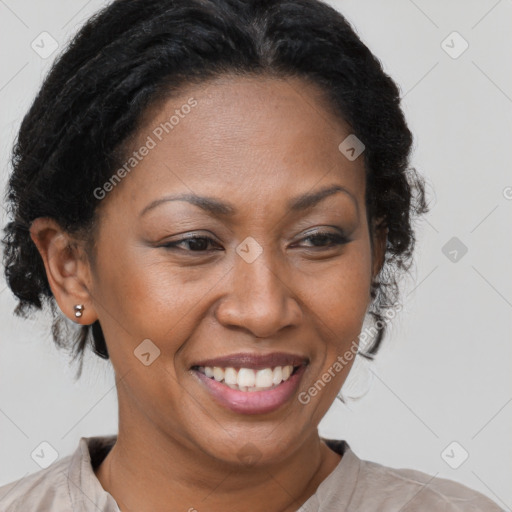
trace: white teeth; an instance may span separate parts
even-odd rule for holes
[[[272,381],[274,385],[276,385],[280,383],[283,380],[282,375],[282,367],[276,367],[273,371],[273,377]]]
[[[291,364],[286,366],[280,366],[273,368],[266,368],[258,370],[254,370],[249,368],[241,368],[238,370],[232,367],[223,368],[219,367],[202,367],[198,369],[207,376],[205,377],[214,378],[217,382],[222,382],[231,388],[246,392],[252,392],[270,389],[289,379],[294,368]]]
[[[226,368],[224,372],[224,380],[226,384],[232,385],[236,385],[237,383],[237,371],[233,368],[229,367],[231,368]]]
[[[213,370],[213,375],[214,379],[220,382],[220,381],[224,380],[225,373],[223,369],[219,367],[214,367]]]
[[[256,371],[255,386],[259,388],[268,388],[272,387],[273,383],[273,371],[269,367],[265,369],[260,370]]]
[[[241,387],[251,387],[255,386],[256,376],[254,370],[246,368],[241,368],[238,372],[237,380],[237,384]]]

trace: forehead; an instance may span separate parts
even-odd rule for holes
[[[156,193],[176,190],[204,194],[240,194],[246,201],[248,195],[255,199],[269,198],[270,191],[281,197],[297,195],[313,187],[322,180],[326,183],[339,182],[361,197],[364,189],[364,157],[350,162],[337,147],[351,132],[349,126],[333,112],[321,89],[299,78],[246,77],[226,75],[200,84],[185,87],[177,94],[153,105],[145,112],[135,136],[131,138],[126,157],[146,146],[152,148],[137,163],[126,182],[133,206],[154,197]]]

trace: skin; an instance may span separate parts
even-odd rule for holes
[[[205,510],[213,512],[235,508],[242,512],[295,511],[308,499],[341,459],[319,439],[317,426],[336,397],[350,369],[349,363],[305,406],[295,396],[276,412],[243,416],[217,404],[189,368],[195,361],[242,352],[260,353],[289,352],[310,359],[297,393],[310,388],[357,339],[370,301],[370,284],[383,264],[386,231],[375,229],[372,252],[364,199],[365,181],[363,156],[349,162],[337,147],[351,132],[349,126],[333,114],[314,86],[298,79],[225,76],[193,87],[147,111],[130,145],[132,151],[142,146],[154,130],[192,97],[199,102],[101,203],[94,261],[81,242],[62,230],[54,220],[42,217],[33,222],[30,233],[43,258],[49,282],[60,309],[71,319],[85,325],[100,320],[116,376],[119,405],[119,440],[95,473],[104,488],[113,495],[124,511]],[[191,192],[231,203],[239,212],[232,217],[215,216],[185,201],[168,201],[138,216],[149,203],[166,195]],[[307,210],[292,213],[286,203],[294,197],[336,184],[349,191],[332,194]],[[264,249],[254,262],[248,263],[234,250],[249,235]],[[143,339],[151,339],[161,354],[147,367],[133,353]],[[350,241],[338,246],[330,240],[306,238],[317,230],[337,233],[336,227],[344,231]],[[183,243],[173,250],[162,245],[190,235],[212,237],[214,245]],[[239,459],[249,440],[259,459],[252,464]],[[84,304],[83,317],[75,319],[73,305]]]

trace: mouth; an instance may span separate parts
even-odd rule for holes
[[[243,414],[259,414],[271,412],[281,407],[288,402],[295,392],[306,367],[309,362],[307,358],[286,354],[271,354],[266,356],[246,354],[241,354],[218,359],[204,361],[194,365],[190,368],[216,402],[235,412]]]
[[[270,367],[257,370],[249,368],[238,368],[229,367],[225,368],[219,367],[199,367],[193,368],[207,377],[216,381],[224,384],[232,389],[243,392],[258,392],[277,388],[282,382],[286,382],[301,366],[286,365],[273,368]]]

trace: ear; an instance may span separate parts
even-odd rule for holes
[[[378,275],[384,263],[387,245],[388,228],[385,224],[385,218],[378,218],[373,223],[373,254],[372,260],[373,264],[372,269],[372,281]]]
[[[75,322],[86,325],[94,323],[98,318],[94,308],[92,298],[89,291],[90,287],[90,271],[87,259],[79,243],[60,227],[54,219],[40,217],[33,221],[30,228],[30,235],[38,250],[43,260],[49,285],[60,309],[70,319]],[[74,305],[84,305],[82,316],[77,318],[74,309]]]

